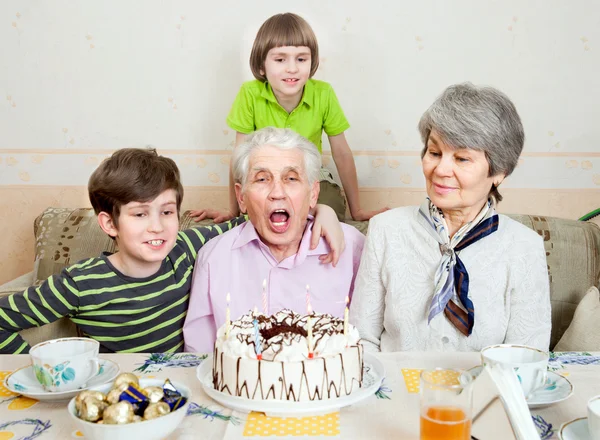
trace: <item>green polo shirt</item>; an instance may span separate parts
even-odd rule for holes
[[[322,152],[322,143],[321,139],[323,130],[329,136],[334,136],[344,132],[350,126],[345,116],[333,89],[330,84],[319,80],[309,79],[305,85],[301,101],[290,114],[278,103],[269,83],[255,80],[244,83],[233,104],[227,119],[228,126],[240,133],[247,134],[262,128],[270,126],[281,128],[290,128],[308,139],[315,144],[320,152]]]

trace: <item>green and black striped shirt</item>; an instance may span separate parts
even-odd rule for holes
[[[175,246],[162,263],[161,269],[151,277],[141,279],[128,277],[118,271],[108,260],[107,255],[82,261],[63,270],[60,274],[52,276],[38,287],[31,287],[23,292],[0,298],[0,353],[27,353],[30,347],[17,332],[23,329],[47,324],[67,315],[79,328],[83,334],[100,342],[102,352],[173,352],[182,351],[184,343],[182,330],[187,310],[194,266],[197,253],[206,241],[229,230],[245,221],[245,217],[241,216],[228,222],[213,226],[192,228],[180,232]]]

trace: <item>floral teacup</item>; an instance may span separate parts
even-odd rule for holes
[[[533,347],[507,344],[502,344],[485,347],[481,351],[482,361],[484,366],[489,363],[494,364],[503,364],[513,367],[518,379],[526,399],[529,399],[535,391],[545,386],[547,378],[547,367],[549,354]]]
[[[33,366],[33,370],[38,381],[47,392],[59,392],[70,391],[85,387],[87,382],[97,374],[99,370],[98,354],[99,350],[99,343],[93,339],[73,337],[51,340],[40,343],[30,349],[30,355]]]

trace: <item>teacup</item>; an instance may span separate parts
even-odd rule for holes
[[[519,345],[503,344],[485,347],[481,352],[482,360],[484,367],[487,363],[494,364],[502,364],[513,367],[517,376],[526,399],[529,399],[535,391],[545,386],[547,377],[547,367],[549,354],[533,347]]]
[[[36,345],[29,350],[35,376],[46,392],[60,392],[71,391],[85,387],[90,379],[97,375],[99,368],[98,354],[99,350],[99,342],[92,339],[86,338],[73,337],[46,341]]]
[[[600,440],[600,395],[597,395],[589,400],[587,405],[588,421],[588,428],[591,440]]]

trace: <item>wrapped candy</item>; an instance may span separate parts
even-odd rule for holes
[[[81,408],[83,400],[88,397],[93,397],[100,401],[101,401],[105,400],[105,396],[102,392],[93,390],[84,390],[77,395],[75,401],[75,406],[77,410],[78,413],[81,412]]]
[[[151,386],[143,389],[143,390],[148,397],[150,403],[155,403],[159,402],[163,399],[164,395],[163,389],[157,386]]]
[[[115,380],[111,389],[106,395],[100,391],[86,390],[81,392],[76,396],[75,401],[77,416],[84,420],[101,424],[122,424],[140,422],[157,418],[167,414],[183,406],[187,400],[168,379],[164,382],[163,386],[149,386],[141,389],[137,376],[131,373],[121,373]]]
[[[130,423],[134,421],[134,409],[131,403],[125,401],[121,401],[117,403],[109,406],[104,410],[103,415],[103,420],[105,424],[123,424]]]
[[[113,384],[113,388],[119,388],[126,389],[129,384],[135,384],[133,385],[139,386],[139,380],[137,376],[132,373],[121,373],[116,377],[114,382]],[[122,388],[124,384],[125,384],[125,388]]]
[[[163,390],[164,394],[163,401],[169,405],[171,411],[174,411],[179,408],[185,404],[186,400],[172,384],[168,379],[164,382]]]
[[[126,401],[132,404],[134,410],[134,414],[141,416],[148,405],[150,403],[148,397],[144,391],[137,386],[133,384],[129,384],[128,388],[122,392],[119,398],[119,401]]]
[[[92,422],[96,422],[104,416],[104,412],[107,407],[107,403],[92,396],[89,395],[83,399],[81,403],[81,408],[78,413],[80,418],[84,420]]]
[[[167,414],[171,411],[169,405],[164,402],[159,402],[157,403],[152,403],[148,405],[144,412],[143,418],[146,420],[154,419]]]
[[[119,389],[117,388],[113,388],[107,393],[106,397],[106,401],[110,404],[114,404],[119,402],[120,401],[120,397],[122,393],[124,390]]]

